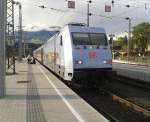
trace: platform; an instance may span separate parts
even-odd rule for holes
[[[133,64],[128,64],[114,63],[113,66],[113,70],[117,71],[117,74],[123,76],[139,80],[147,82],[150,82],[150,66],[144,66]]]
[[[16,68],[17,73],[16,75],[8,74],[7,73],[6,80],[6,96],[4,99],[0,99],[0,122],[79,122],[77,121],[84,122],[107,122],[109,121],[105,118],[87,103],[75,93],[65,85],[65,84],[52,74],[49,71],[39,64],[33,65],[29,65],[24,62],[20,63],[16,63],[17,70]]]

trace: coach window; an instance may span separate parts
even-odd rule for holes
[[[63,43],[62,36],[60,36],[60,44],[62,47]]]

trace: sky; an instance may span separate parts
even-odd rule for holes
[[[112,0],[92,0],[92,2],[90,5],[90,11],[93,15],[90,18],[90,26],[95,27],[104,27],[106,30],[107,34],[111,34],[112,33],[116,35],[125,34],[128,29],[128,22],[125,18],[130,16],[131,20],[132,27],[136,25],[141,22],[150,22],[150,0],[114,0],[114,4],[112,7]],[[23,22],[24,30],[32,30],[47,29],[50,27],[55,26],[59,26],[63,27],[66,24],[70,22],[74,22],[87,23],[87,0],[75,0],[76,4],[76,8],[74,9],[68,9],[67,2],[67,0],[17,0],[22,3]],[[105,5],[111,5],[112,9],[111,12],[105,12]],[[16,24],[17,26],[18,20],[18,11],[16,6],[15,18]],[[60,11],[52,10],[51,8],[59,9],[63,11]],[[47,8],[44,9],[40,8],[41,5],[43,5]],[[130,5],[130,8],[126,7],[126,5]]]

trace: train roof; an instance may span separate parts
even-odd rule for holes
[[[84,24],[83,23],[79,23],[79,24],[74,23],[72,24],[68,24],[59,31],[46,42],[45,44],[50,41],[54,38],[58,36],[56,35],[60,35],[58,34],[62,32],[60,31],[63,31],[67,29],[69,29],[70,32],[77,32],[81,33],[79,32],[86,33],[106,33],[104,28],[102,27],[88,27]],[[41,49],[43,46],[43,45],[41,46],[34,51]]]
[[[94,27],[80,26],[76,26],[69,25],[65,26],[70,29],[68,30],[71,32],[84,32],[87,33],[85,32],[90,33],[105,33],[105,29],[101,27]]]
[[[62,28],[53,36],[49,39],[49,40],[53,38],[57,37],[57,35],[60,35],[58,34],[67,29],[69,29],[70,32],[83,32],[87,33],[85,32],[90,33],[106,33],[104,28],[102,27],[87,27],[86,24],[82,23],[70,23],[66,25]]]

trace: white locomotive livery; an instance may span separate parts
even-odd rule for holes
[[[34,58],[35,58],[47,67],[58,75],[65,80],[70,81],[74,79],[82,79],[83,77],[89,79],[100,77],[104,72],[111,71],[112,69],[112,55],[109,43],[104,28],[96,27],[91,27],[72,25],[66,25],[63,29],[52,37],[43,45],[34,51]]]

